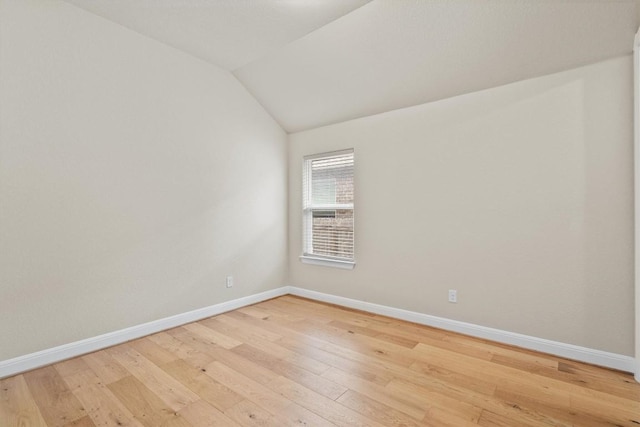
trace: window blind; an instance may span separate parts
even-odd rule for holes
[[[353,261],[354,257],[354,155],[353,150],[344,151],[304,157],[303,190],[303,241],[304,246],[303,255],[310,255],[330,259]]]

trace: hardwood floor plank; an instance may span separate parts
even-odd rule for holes
[[[285,304],[287,312],[293,310],[293,308],[303,315],[308,312],[309,303],[314,303],[314,313],[319,313],[318,319],[329,322],[336,319],[348,319],[368,325],[390,325],[398,320],[354,309],[343,307],[328,303],[321,303],[301,297],[290,295],[286,295],[282,297],[272,300],[275,303]]]
[[[327,365],[347,371],[363,380],[382,385],[387,384],[393,377],[391,374],[373,369],[366,362],[366,361],[356,357],[357,361],[351,359],[352,354],[346,354],[342,351],[336,351],[337,349],[329,344],[309,339],[305,341],[304,339],[293,339],[285,337],[281,340],[278,343],[290,349],[304,354],[308,357],[321,361]]]
[[[392,323],[378,324],[367,324],[368,328],[383,334],[387,334],[396,335],[406,339],[421,342],[427,339],[434,341],[445,339],[450,333],[446,331],[433,328],[426,326],[406,322],[402,323],[396,321]],[[351,322],[347,318],[346,322]]]
[[[212,355],[199,351],[165,332],[161,332],[148,337],[150,341],[153,341],[161,347],[170,352],[175,354],[178,358],[185,361],[196,368],[203,368],[214,360]]]
[[[195,334],[199,335],[210,342],[219,346],[226,349],[231,349],[243,343],[238,340],[232,338],[228,336],[217,332],[199,323],[192,323],[184,326],[185,329]]]
[[[219,362],[215,361],[207,367],[206,374],[218,382],[224,385],[245,398],[250,400],[269,412],[274,415],[283,412],[290,403],[286,400],[270,392],[266,387],[252,379],[251,372],[243,372],[242,374]]]
[[[572,383],[581,387],[587,388],[624,398],[631,398],[635,400],[640,400],[640,391],[637,387],[637,383],[627,375],[618,372],[614,372],[598,367],[580,364],[570,361],[560,361],[557,371],[549,373],[545,372],[541,374],[547,376],[563,381]]]
[[[24,378],[31,393],[38,406],[43,417],[49,427],[55,427],[62,426],[85,416],[86,412],[81,404],[76,398],[53,366],[43,368],[28,372],[24,374]]]
[[[97,426],[128,427],[141,427],[141,424],[133,418],[133,415],[107,387],[106,385],[90,385],[74,393],[77,397],[87,409],[89,416]]]
[[[396,410],[376,400],[367,397],[353,390],[349,390],[342,395],[336,401],[349,408],[368,417],[368,418],[377,420],[385,426],[401,427],[419,427],[422,423],[402,412]]]
[[[100,378],[95,374],[92,369],[88,368],[77,372],[70,373],[62,377],[64,381],[72,392],[75,394],[76,391],[85,387],[89,385],[100,385],[104,384]],[[57,369],[56,365],[53,366]]]
[[[497,386],[494,381],[489,381],[477,378],[457,372],[453,370],[444,368],[443,366],[431,365],[427,363],[421,363],[419,364],[414,364],[411,368],[421,373],[424,377],[429,378],[443,382],[452,384],[459,387],[468,389],[475,392],[493,396]]]
[[[309,388],[331,399],[335,399],[344,393],[348,389],[327,379],[300,368],[254,347],[248,344],[243,344],[231,350],[236,354],[250,361]]]
[[[215,325],[221,324],[234,331],[240,331],[247,335],[241,339],[245,342],[250,342],[255,339],[270,341],[275,341],[281,338],[283,336],[273,331],[263,329],[253,328],[250,327],[251,325],[233,316],[229,313],[225,313],[214,318],[206,319],[202,322],[208,327],[208,322],[211,322]]]
[[[566,408],[571,406],[570,399],[562,400],[551,399],[544,397],[539,393],[530,393],[525,389],[514,387],[512,390],[506,391],[500,386],[496,391],[495,397],[509,405],[536,411],[536,412],[548,414],[554,418],[570,425],[585,426],[604,425],[608,425],[607,418],[611,421],[616,420],[615,425],[626,425],[621,420],[630,424],[630,420],[606,414],[606,411],[596,411],[606,416],[601,417],[588,410],[583,410],[577,411],[571,410],[567,411]]]
[[[192,402],[199,400],[198,396],[156,365],[151,362],[127,344],[124,344],[107,350],[110,354],[134,376],[165,402],[173,411],[178,411],[183,407]]]
[[[392,374],[384,373],[396,367],[406,368],[405,364],[409,361],[404,359],[399,363],[385,363],[391,356],[381,351],[379,354],[376,349],[366,344],[362,345],[358,342],[354,342],[347,345],[341,345],[325,333],[321,331],[317,334],[311,329],[309,334],[300,331],[294,326],[294,335],[297,339],[298,348],[302,351],[306,351],[299,347],[318,349],[323,351],[340,357],[340,358],[361,363],[367,367],[373,366],[390,368],[377,369],[377,375],[381,381],[386,383],[392,378]],[[286,338],[277,342],[287,347],[292,344],[296,346],[296,343]],[[326,340],[320,337],[325,336]],[[305,325],[305,330],[309,327]]]
[[[240,425],[206,401],[200,400],[190,404],[180,410],[178,413],[194,427],[236,427]]]
[[[266,301],[266,305],[272,310],[274,316],[285,318],[290,322],[309,321],[314,321],[322,323],[329,323],[332,319],[328,316],[318,313],[325,310],[325,307],[317,307],[313,312],[306,312],[303,307],[300,307],[297,303],[293,303],[284,298],[278,298],[272,300]]]
[[[232,313],[242,312],[254,318],[263,320],[271,315],[271,312],[260,307],[260,303],[252,305],[246,306],[233,311]],[[227,314],[229,313],[224,313]]]
[[[156,343],[149,339],[149,337],[146,337],[129,342],[128,345],[156,365],[160,366],[161,365],[172,362],[179,359],[178,355],[169,351],[168,351]]]
[[[244,427],[275,427],[279,425],[274,416],[267,411],[261,408],[256,404],[248,400],[243,400],[241,402],[226,410],[225,414],[240,425]]]
[[[368,397],[406,414],[416,419],[422,419],[426,414],[425,405],[421,404],[417,405],[402,399],[395,393],[391,392],[386,388],[377,384],[363,381],[347,372],[333,368],[322,376],[342,385],[348,390],[356,391]]]
[[[175,411],[168,406],[156,395],[140,381],[131,375],[122,379],[107,386],[118,398],[141,424],[146,427],[192,427],[187,421]]]
[[[298,314],[294,312],[288,312],[284,309],[279,308],[277,304],[273,305],[276,300],[271,300],[265,301],[259,304],[260,307],[269,311],[269,315],[262,319],[267,320],[275,320],[283,322],[293,322],[303,320],[307,317],[301,314]],[[236,311],[230,312],[224,314],[230,315]],[[242,313],[242,308],[237,311]]]
[[[365,326],[356,325],[351,322],[349,323],[343,320],[334,320],[326,324],[335,328],[340,329],[345,332],[352,334],[358,334],[368,336],[374,338],[381,334],[376,331]],[[408,348],[411,348],[417,344],[417,340],[414,345]]]
[[[447,383],[434,383],[434,385],[429,387],[419,386],[413,383],[403,380],[393,379],[385,388],[387,392],[405,401],[422,408],[428,413],[432,408],[437,408],[445,412],[448,412],[468,422],[476,423],[480,416],[483,406],[489,404],[492,398],[488,396],[474,394],[472,398],[467,397],[464,389],[452,389]]]
[[[587,427],[606,426],[640,426],[640,386],[629,374],[360,311],[286,295],[249,306],[0,381],[0,427],[95,427],[308,426],[408,426],[467,427],[475,425],[520,427],[563,426]]]
[[[492,342],[486,340],[455,334],[451,334],[443,338],[443,341],[456,345],[462,346],[462,348],[473,348],[485,351],[492,354],[496,358],[500,358],[506,362],[510,360],[526,369],[534,369],[547,368],[551,370],[558,370],[559,358],[522,349],[507,346],[503,344]],[[461,350],[457,352],[463,353]]]
[[[478,425],[488,427],[512,427],[518,424],[516,420],[505,417],[486,410],[484,410],[478,422]]]
[[[77,420],[71,422],[64,425],[64,427],[96,427],[96,425],[88,415]]]
[[[346,331],[328,325],[310,321],[301,321],[290,325],[291,328],[305,335],[308,335],[333,344],[368,356],[388,363],[407,367],[416,361],[407,351],[404,347],[356,333],[352,334]]]
[[[626,400],[612,404],[613,402],[592,397],[586,398],[585,397],[571,397],[570,409],[596,419],[600,419],[613,425],[628,426],[635,427],[640,425],[640,402],[633,402]]]
[[[0,380],[0,426],[21,426],[46,427],[47,425],[41,414],[37,404],[28,388],[27,384],[24,379],[23,375],[16,376]]]
[[[553,414],[538,411],[502,400],[498,398],[475,392],[469,389],[449,383],[436,380],[416,377],[409,379],[391,381],[388,387],[409,398],[425,395],[430,396],[430,402],[445,411],[449,411],[455,408],[456,402],[461,405],[471,405],[471,413],[474,418],[480,414],[479,410],[483,409],[518,420],[523,426],[548,425],[567,425],[553,418]],[[455,412],[462,413],[462,407]],[[563,399],[568,408],[566,397]]]
[[[177,360],[161,367],[167,372],[196,394],[202,399],[210,404],[218,410],[223,412],[230,407],[238,403],[244,399],[242,396],[215,380],[206,374],[206,368],[195,368],[183,360]]]
[[[90,368],[82,358],[73,358],[53,365],[56,370],[63,378],[67,376],[75,374],[75,373],[90,369]]]
[[[293,426],[298,425],[328,426],[331,424],[319,416],[292,401],[285,398],[266,387],[252,380],[250,376],[246,376],[218,362],[213,362],[207,369],[206,374],[240,394],[274,416],[274,420],[280,424],[277,425],[289,425]]]
[[[301,406],[321,416],[338,427],[362,427],[366,426],[379,427],[384,425],[340,404],[334,400],[329,399],[305,387],[283,377],[279,377],[270,384],[270,388],[287,398],[295,402]]]
[[[64,380],[85,409],[88,415],[97,426],[124,427],[143,427],[140,423],[134,419],[133,415],[90,368],[63,377]]]
[[[239,357],[231,351],[218,346],[207,341],[185,329],[178,328],[170,332],[178,339],[195,348],[212,356],[214,360],[223,363],[239,372],[250,372],[252,379],[262,384],[266,384],[279,375],[276,373],[253,363],[243,358]],[[206,370],[208,365],[204,365]]]
[[[416,348],[417,353],[421,354],[419,358],[440,366],[454,367],[460,372],[489,381],[493,380],[498,384],[515,384],[521,387],[528,387],[532,390],[541,389],[553,391],[559,398],[571,396],[579,397],[585,400],[591,400],[605,402],[609,405],[624,410],[629,407],[640,408],[633,395],[624,398],[563,381],[514,368],[505,366],[482,360],[472,358],[466,355],[420,344]]]
[[[101,380],[105,385],[119,380],[131,374],[128,371],[108,354],[106,351],[101,351],[92,353],[82,356],[81,358]]]
[[[472,422],[458,416],[458,415],[446,410],[444,410],[436,406],[429,408],[423,420],[423,423],[428,426],[435,427],[472,427],[477,426],[476,422]],[[515,425],[519,426],[522,424],[517,424]]]
[[[281,334],[272,334],[273,340],[264,338],[260,332],[255,333],[264,329],[258,328],[247,322],[223,315],[215,318],[207,319],[206,326],[227,334],[245,343],[250,343],[251,345],[271,354],[276,357],[284,360],[298,366],[315,374],[320,374],[328,370],[330,366],[320,363],[316,360],[311,359],[283,347],[274,342],[282,338]],[[231,327],[225,322],[217,322],[221,318],[232,319],[235,326]]]

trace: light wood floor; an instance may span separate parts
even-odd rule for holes
[[[469,426],[640,426],[640,385],[626,374],[370,314],[354,311],[290,296],[285,296],[0,381],[0,426],[139,426],[154,427],[187,426]]]

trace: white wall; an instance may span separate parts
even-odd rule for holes
[[[632,58],[622,57],[585,67],[467,95],[290,135],[289,158],[290,177],[289,284],[318,291],[631,356],[634,350],[633,255]],[[351,271],[301,264],[301,163],[305,154],[355,147],[356,171],[356,268]],[[447,289],[458,289],[458,304],[447,303]]]
[[[2,360],[284,285],[286,282],[286,134],[229,73],[62,2],[47,0],[0,0],[0,279],[0,360]],[[228,291],[223,285],[226,274],[235,275],[236,286]]]

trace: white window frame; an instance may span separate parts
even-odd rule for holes
[[[303,222],[302,243],[302,254],[299,258],[302,263],[345,269],[353,269],[355,265],[355,216],[354,203],[344,204],[333,203],[325,204],[312,204],[312,195],[311,162],[318,159],[347,154],[354,154],[354,169],[355,167],[355,154],[353,148],[344,150],[322,153],[306,156],[303,159],[303,195],[302,218]],[[349,259],[337,258],[325,255],[312,254],[312,241],[306,237],[312,236],[312,216],[314,210],[350,210],[354,211],[354,259]],[[308,188],[304,188],[305,184]]]

